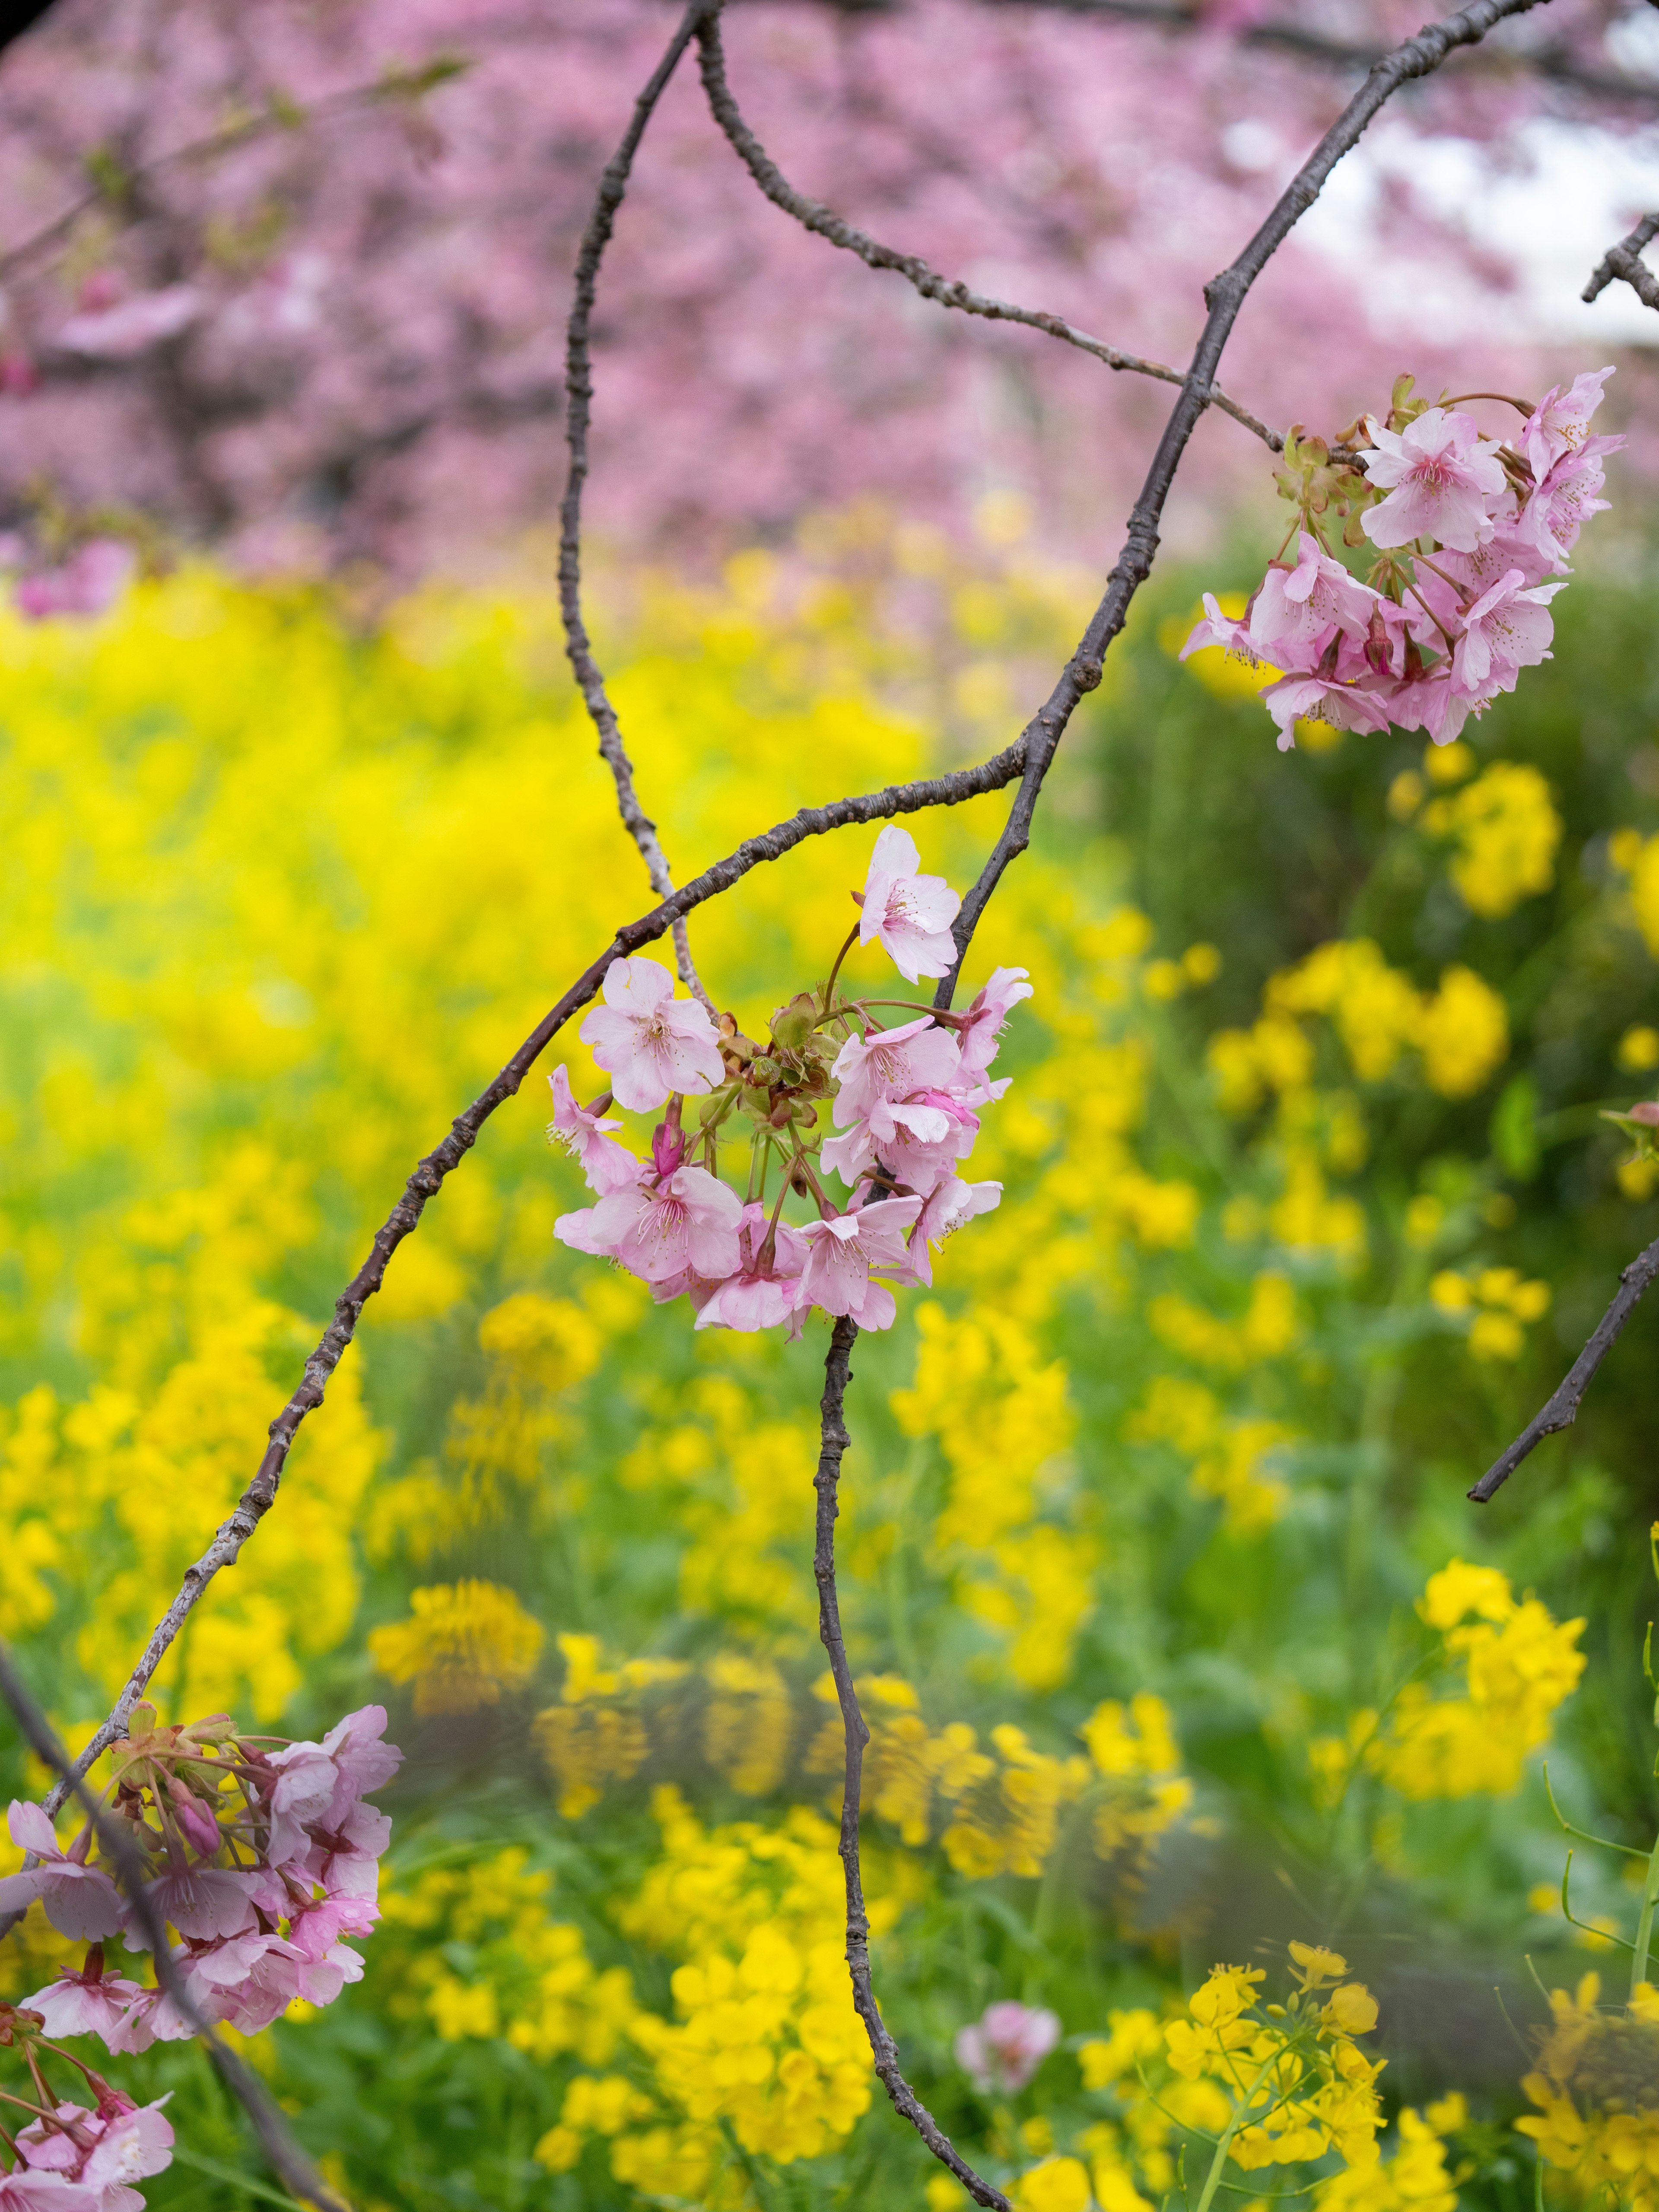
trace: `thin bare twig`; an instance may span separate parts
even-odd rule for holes
[[[9,1649],[0,1643],[0,1692],[32,1750],[60,1777],[59,1806],[71,1792],[94,1829],[100,1850],[116,1869],[121,1885],[151,1947],[157,1982],[204,2045],[221,2079],[248,2114],[270,2166],[295,2196],[329,2212],[349,2212],[290,2132],[284,2116],[264,2083],[222,2040],[199,2010],[176,1966],[163,1919],[149,1893],[144,1865],[127,1831],[88,1789],[17,1670]]]
[[[582,496],[589,468],[587,446],[592,388],[589,343],[599,267],[626,190],[634,157],[659,100],[708,7],[720,0],[691,0],[653,76],[635,101],[629,127],[603,174],[579,253],[573,302],[567,326],[565,387],[566,435],[570,460],[561,511],[559,576],[560,602],[568,658],[598,738],[599,752],[613,774],[621,817],[645,861],[651,886],[659,898],[671,897],[676,887],[653,822],[641,806],[617,716],[592,648],[582,611],[580,575]],[[679,977],[712,1013],[715,1011],[695,967],[683,915],[675,916],[672,933]]]
[[[1018,743],[977,766],[801,811],[763,836],[750,838],[638,920],[625,925],[520,1046],[491,1083],[454,1121],[449,1134],[416,1164],[398,1201],[376,1233],[368,1255],[335,1304],[334,1316],[305,1366],[302,1380],[270,1426],[270,1443],[253,1479],[202,1557],[186,1570],[179,1591],[158,1623],[112,1711],[72,1765],[79,1777],[126,1728],[131,1713],[191,1610],[214,1577],[234,1562],[275,1500],[284,1464],[301,1421],[319,1406],[368,1298],[381,1287],[392,1255],[418,1224],[426,1205],[473,1145],[483,1125],[517,1090],[553,1037],[598,992],[611,962],[664,936],[677,918],[729,890],[756,866],[781,858],[809,838],[843,827],[955,804],[1012,783],[1022,770],[1024,750]],[[60,1809],[70,1790],[61,1781],[44,1801],[50,1814]]]
[[[945,277],[920,258],[889,247],[791,185],[746,124],[729,88],[717,15],[710,12],[697,27],[701,73],[712,113],[766,197],[811,231],[856,256],[872,270],[891,270],[903,276],[924,299],[972,316],[1035,328],[1097,358],[1114,371],[1134,373],[1176,385],[1184,382],[1180,370],[1121,350],[1088,335],[1057,314],[1027,308],[973,291],[963,282]],[[1283,451],[1283,439],[1217,388],[1209,395],[1212,402],[1261,439],[1273,452]]]
[[[1659,232],[1659,211],[1643,217],[1624,240],[1608,250],[1580,296],[1587,302],[1592,302],[1614,278],[1623,278],[1646,305],[1659,310],[1659,280],[1640,258],[1641,252]]]
[[[1084,694],[1099,684],[1103,658],[1124,623],[1131,599],[1149,573],[1157,550],[1162,512],[1187,444],[1211,398],[1220,356],[1245,298],[1270,258],[1317,198],[1328,178],[1389,99],[1406,83],[1432,73],[1456,48],[1477,43],[1496,22],[1528,12],[1542,0],[1474,0],[1474,3],[1423,29],[1376,64],[1237,259],[1205,288],[1207,317],[1177,400],[1166,422],[1103,598],[1054,691],[1022,734],[1027,754],[1024,772],[1005,829],[952,926],[958,960],[935,991],[935,1005],[949,1007],[969,945],[985,906],[1010,862],[1027,848],[1036,799],[1073,714]]]
[[[1659,1272],[1659,1240],[1656,1240],[1626,1267],[1620,1276],[1619,1291],[1565,1377],[1541,1410],[1467,1494],[1472,1501],[1486,1504],[1544,1437],[1565,1429],[1575,1422],[1583,1395],[1612,1346],[1617,1341],[1643,1294]]]
[[[846,1951],[855,2007],[864,2021],[878,2076],[896,2108],[916,2130],[930,2149],[987,2212],[1012,2212],[1007,2198],[963,2160],[911,2088],[901,2069],[896,2045],[883,2020],[873,1993],[868,1946],[869,1924],[861,1879],[860,1828],[862,1758],[870,1736],[859,1703],[841,1627],[836,1574],[835,1538],[841,1462],[850,1441],[842,1414],[846,1391],[852,1378],[849,1357],[859,1330],[850,1317],[836,1320],[825,1367],[825,1385],[821,1401],[821,1446],[813,1486],[817,1494],[814,1571],[819,1598],[820,1637],[828,1655],[843,1723],[845,1751],[844,1784],[839,1850],[843,1863],[846,1898]]]

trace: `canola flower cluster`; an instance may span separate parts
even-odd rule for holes
[[[1310,1752],[1318,1793],[1328,1804],[1340,1800],[1358,1762],[1409,1801],[1508,1794],[1518,1785],[1528,1754],[1548,1741],[1553,1715],[1577,1686],[1587,1660],[1577,1645],[1586,1623],[1581,1619],[1559,1622],[1534,1595],[1517,1599],[1501,1571],[1455,1559],[1428,1578],[1419,1610],[1425,1623],[1441,1635],[1440,1657],[1462,1692],[1439,1696],[1421,1679],[1407,1682],[1385,1714],[1365,1710],[1352,1715],[1346,1736],[1316,1738]]]
[[[1584,1975],[1573,1992],[1558,1989],[1550,1993],[1551,2021],[1540,2045],[1537,2066],[1523,2079],[1522,2088],[1538,2111],[1517,2119],[1516,2130],[1533,2138],[1540,2160],[1563,2177],[1575,2203],[1605,2202],[1628,2212],[1650,2212],[1659,2201],[1659,1993],[1650,1982],[1639,1983],[1626,2008],[1601,2008],[1598,1976]]]

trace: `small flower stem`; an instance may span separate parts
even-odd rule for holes
[[[821,1004],[823,1011],[827,1013],[832,1004],[835,985],[845,957],[858,939],[860,923],[856,921],[838,951],[823,990]]]
[[[1478,399],[1489,399],[1510,405],[1528,417],[1537,411],[1535,404],[1525,402],[1511,396],[1492,392],[1471,392],[1441,402],[1442,406],[1449,407]]]
[[[794,1157],[788,1165],[785,1178],[786,1193],[795,1172],[803,1173],[818,1204],[822,1218],[828,1219],[838,1217],[841,1210],[831,1204],[824,1194],[806,1156],[794,1134],[792,1124],[791,1134],[795,1145]]]
[[[1207,2212],[1219,2185],[1231,2143],[1248,2112],[1249,2106],[1256,2091],[1283,2053],[1276,2051],[1257,2072],[1232,2114],[1216,2146],[1206,2178],[1194,2212]]]
[[[1432,609],[1414,585],[1405,586],[1419,602],[1441,635],[1449,651],[1455,650],[1456,641],[1435,614]]]
[[[1649,1955],[1656,1905],[1659,1903],[1659,1838],[1656,1839],[1649,1860],[1633,1948],[1630,1995],[1633,2000],[1639,1986],[1647,1980]]]

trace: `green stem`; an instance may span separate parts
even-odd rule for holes
[[[1217,2144],[1200,2196],[1193,2212],[1207,2212],[1218,2186],[1232,2142],[1247,2115],[1255,2094],[1283,2053],[1276,2051],[1258,2071],[1231,2118]]]
[[[1633,1952],[1630,1996],[1633,2001],[1639,1986],[1646,1981],[1650,1940],[1656,1905],[1659,1901],[1659,1839],[1657,1838],[1649,1859]]]

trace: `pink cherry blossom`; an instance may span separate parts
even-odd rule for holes
[[[955,963],[957,951],[949,928],[960,909],[960,899],[942,877],[921,875],[918,849],[907,830],[889,823],[876,840],[862,896],[858,939],[863,945],[878,938],[908,981],[945,975]]]
[[[956,1040],[927,1014],[916,1020],[886,1030],[872,1030],[866,1036],[849,1036],[838,1052],[830,1073],[839,1087],[833,1113],[840,1127],[866,1120],[878,1101],[908,1098],[930,1089],[948,1090],[961,1079],[962,1060]]]
[[[250,1872],[179,1863],[145,1886],[147,1896],[161,1923],[176,1929],[182,1936],[201,1939],[235,1936],[254,1923],[253,1898],[259,1878]],[[123,1937],[130,1949],[149,1949],[151,1936],[130,1903],[125,1906]]]
[[[130,547],[112,538],[95,538],[86,544],[57,568],[36,572],[18,580],[13,594],[15,605],[31,621],[57,616],[94,616],[104,612],[115,600],[135,569],[135,557]]]
[[[0,2212],[106,2212],[106,2195],[96,2188],[76,2183],[60,2174],[22,2167],[0,2177]],[[108,2212],[130,2212],[135,2193],[129,2192],[129,2205],[108,2207]]]
[[[968,1007],[964,1024],[956,1038],[963,1074],[983,1073],[995,1056],[1009,1013],[1015,1004],[1035,995],[1024,968],[997,967]]]
[[[737,1233],[743,1209],[735,1192],[703,1169],[686,1165],[661,1181],[643,1174],[634,1188],[604,1197],[596,1206],[559,1218],[553,1225],[556,1237],[575,1249],[616,1259],[630,1272],[649,1282],[665,1281],[686,1270],[719,1280],[737,1272],[740,1263]]]
[[[817,1307],[834,1316],[848,1316],[862,1328],[878,1330],[891,1326],[896,1310],[892,1292],[874,1273],[878,1270],[894,1271],[903,1279],[909,1260],[902,1237],[921,1213],[922,1200],[913,1197],[878,1200],[857,1212],[806,1224],[801,1233],[810,1247],[796,1300],[798,1307]]]
[[[1372,483],[1392,488],[1379,504],[1364,511],[1361,525],[1367,537],[1380,548],[1406,546],[1425,536],[1452,550],[1468,553],[1493,533],[1495,508],[1509,489],[1496,441],[1482,441],[1473,416],[1435,407],[1426,410],[1398,434],[1368,423],[1376,444],[1358,456]]]
[[[930,1287],[933,1280],[930,1246],[942,1244],[945,1239],[969,1221],[999,1206],[1004,1188],[999,1181],[969,1182],[952,1176],[940,1181],[928,1196],[908,1240],[911,1277],[915,1282]]]
[[[23,2006],[41,2014],[46,2035],[53,2039],[84,2033],[94,2033],[106,2040],[129,2005],[143,1994],[141,1985],[115,1972],[104,1972],[101,1950],[94,1948],[80,1972],[66,1966],[58,1968],[58,1978],[21,2002]]]
[[[142,2212],[143,2198],[126,2185],[161,2173],[171,2164],[175,2135],[161,2109],[171,2093],[141,2108],[118,2094],[96,2111],[65,2102],[55,2107],[59,2129],[37,2119],[17,2134],[17,2149],[30,2171],[44,2179],[49,2176],[84,2187],[100,2212]],[[68,2205],[67,2198],[52,2197],[50,2203]]]
[[[326,1734],[321,1743],[298,1741],[270,1756],[268,1763],[278,1777],[270,1797],[271,1830],[266,1850],[267,1863],[276,1868],[302,1856],[312,1845],[313,1832],[339,1832],[360,1808],[374,1823],[385,1822],[386,1816],[358,1803],[363,1796],[391,1779],[402,1762],[402,1751],[383,1741],[387,1717],[385,1708],[374,1704],[348,1715]]]
[[[1486,700],[1495,690],[1512,690],[1520,668],[1548,659],[1553,624],[1548,602],[1565,586],[1559,581],[1527,589],[1524,574],[1518,569],[1509,572],[1468,610],[1453,654],[1451,683],[1462,696]]]
[[[1378,731],[1388,729],[1390,717],[1385,696],[1370,687],[1316,676],[1289,675],[1266,688],[1261,696],[1279,726],[1278,750],[1293,749],[1295,723],[1301,719],[1318,720],[1341,728]]]
[[[1538,486],[1522,510],[1520,526],[1541,558],[1559,574],[1567,568],[1565,556],[1572,550],[1586,521],[1595,514],[1607,509],[1610,503],[1597,496],[1606,482],[1601,455],[1624,444],[1622,438],[1600,436],[1588,440],[1580,452],[1563,458]]]
[[[1540,482],[1564,457],[1578,453],[1585,443],[1589,419],[1601,401],[1607,380],[1615,372],[1611,365],[1595,372],[1582,372],[1567,388],[1558,384],[1548,392],[1523,426],[1516,441]]]
[[[13,1843],[37,1856],[40,1864],[0,1880],[0,1912],[23,1911],[39,1898],[49,1920],[63,1934],[76,1940],[93,1941],[119,1933],[125,1904],[107,1872],[85,1864],[91,1832],[84,1829],[66,1854],[58,1846],[49,1818],[37,1804],[13,1800],[8,1811],[8,1825]]]
[[[343,1820],[329,1828],[316,1828],[310,1848],[298,1865],[302,1876],[320,1886],[328,1898],[374,1899],[378,1889],[378,1861],[390,1839],[391,1819],[375,1808],[359,1802],[351,1806]]]
[[[969,1154],[980,1126],[977,1115],[962,1096],[929,1090],[908,1101],[875,1100],[869,1118],[823,1145],[822,1158],[851,1188],[879,1166],[892,1180],[921,1196],[955,1173],[956,1163]]]
[[[549,1079],[554,1098],[554,1115],[547,1133],[576,1158],[590,1188],[603,1195],[625,1188],[637,1179],[642,1164],[610,1133],[623,1127],[621,1121],[592,1114],[578,1104],[572,1093],[568,1070],[562,1064],[553,1070]]]
[[[1229,656],[1255,668],[1262,665],[1261,656],[1253,641],[1248,619],[1233,618],[1224,614],[1213,593],[1203,594],[1204,616],[1189,634],[1178,657],[1184,661],[1190,654],[1210,647],[1218,647]]]
[[[1251,604],[1249,634],[1262,658],[1285,670],[1312,667],[1328,637],[1339,628],[1364,636],[1380,596],[1354,579],[1342,563],[1326,553],[1306,530],[1299,532],[1297,560],[1293,568],[1273,563]]]
[[[744,1206],[738,1233],[740,1263],[738,1270],[717,1285],[699,1312],[696,1328],[724,1327],[740,1332],[753,1332],[781,1324],[788,1319],[810,1247],[799,1232],[780,1219],[772,1232],[772,1251],[764,1256],[768,1229],[767,1208],[757,1201]]]
[[[1459,736],[1470,714],[1479,714],[1486,701],[1458,692],[1449,680],[1449,659],[1444,658],[1432,666],[1379,688],[1376,696],[1394,726],[1402,730],[1422,728],[1437,746],[1450,744]]]
[[[1052,2011],[1005,2000],[989,2006],[979,2021],[958,2032],[954,2046],[956,2059],[981,2091],[1015,2094],[1024,2087],[1060,2039],[1062,2024]]]
[[[617,1102],[629,1111],[649,1112],[663,1105],[672,1094],[712,1091],[726,1079],[714,1028],[704,1006],[695,999],[675,1000],[673,977],[659,964],[638,957],[613,961],[603,984],[604,1006],[589,1012],[579,1032],[599,1066],[610,1075]]]

